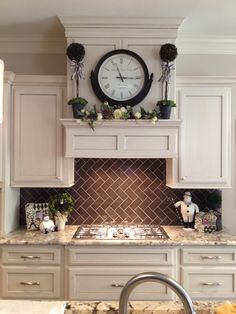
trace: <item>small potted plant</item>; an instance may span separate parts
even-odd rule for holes
[[[73,115],[75,119],[79,119],[83,116],[81,112],[84,108],[88,102],[87,101],[87,100],[79,96],[79,82],[82,77],[83,67],[83,61],[85,54],[85,49],[83,45],[78,43],[73,43],[68,46],[67,51],[67,55],[70,60],[71,64],[71,68],[73,69],[73,73],[71,77],[72,81],[74,78],[76,82],[76,97],[73,98],[68,101],[68,104],[73,106],[72,107],[73,111]]]
[[[57,194],[51,197],[50,201],[49,202],[49,210],[50,214],[54,217],[56,226],[58,231],[64,230],[66,222],[68,221],[68,215],[70,214],[74,207],[74,200],[71,195],[66,192],[58,194]]]
[[[162,61],[162,75],[159,80],[160,81],[162,82],[163,86],[163,93],[164,99],[161,100],[157,102],[157,106],[159,107],[160,114],[160,118],[163,119],[169,119],[171,114],[171,109],[172,107],[176,107],[176,105],[174,101],[168,99],[169,85],[171,76],[171,72],[174,68],[174,64],[173,62],[176,58],[178,53],[175,45],[167,43],[167,44],[161,46],[160,53],[160,57]]]

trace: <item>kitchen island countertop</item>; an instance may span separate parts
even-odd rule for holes
[[[42,301],[20,300],[0,300],[0,313],[7,314],[17,314],[30,313],[34,314],[38,313],[43,314],[49,314],[51,313],[60,314],[64,313],[63,309],[68,302],[64,301]],[[182,303],[181,302],[175,301],[151,301],[147,302],[141,301],[136,301],[134,302],[130,302],[129,307],[129,314],[185,314]],[[105,302],[101,301],[73,301],[69,303],[71,305],[70,309],[66,310],[65,309],[65,314],[118,314],[118,302],[109,301]],[[223,303],[219,301],[197,301],[193,303],[196,314],[213,314],[216,307]]]
[[[169,239],[137,239],[133,240],[125,239],[121,240],[115,239],[108,240],[98,239],[73,239],[73,235],[79,226],[74,225],[66,226],[64,231],[50,233],[48,234],[44,234],[39,231],[28,231],[25,229],[20,229],[0,238],[0,244],[21,244],[42,245],[46,244],[57,245],[141,245],[168,245],[172,246],[193,245],[236,245],[236,235],[226,231],[215,232],[211,234],[201,233],[197,231],[189,231],[183,230],[181,226],[163,226],[169,237]]]

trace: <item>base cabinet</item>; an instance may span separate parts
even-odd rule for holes
[[[193,299],[213,299],[236,298],[236,249],[233,247],[215,247],[217,248],[206,247],[194,248],[190,247],[181,249],[181,264],[180,269],[181,279],[181,283]]]
[[[1,253],[0,289],[1,297],[7,299],[51,299],[74,300],[118,300],[123,287],[131,277],[144,272],[159,272],[167,275],[178,281],[189,293],[193,300],[199,300],[236,299],[236,246],[186,246],[182,247],[160,246],[108,246],[104,245],[94,246],[80,246],[28,245],[2,245],[0,249]],[[151,282],[142,284],[135,288],[130,296],[130,300],[176,300],[176,295],[163,284]]]
[[[62,255],[62,248],[59,246],[24,245],[23,245],[5,245],[1,247],[1,289],[3,298],[20,299],[61,299],[63,295],[63,280],[64,282],[62,263],[63,262]]]

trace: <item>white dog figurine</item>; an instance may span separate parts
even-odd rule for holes
[[[51,220],[50,219],[49,215],[45,215],[42,222],[41,222],[39,227],[40,227],[41,232],[45,233],[54,232],[55,230],[55,225],[53,221]]]
[[[196,213],[199,213],[199,208],[196,204],[192,202],[191,193],[189,192],[185,192],[183,201],[179,201],[174,204],[174,205],[176,208],[180,207],[180,209],[181,215],[183,220],[184,228],[190,229],[194,229],[194,221]]]

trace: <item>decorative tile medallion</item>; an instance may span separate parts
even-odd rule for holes
[[[179,189],[172,189],[165,186],[166,168],[166,164],[165,159],[76,159],[75,164],[75,185],[69,189],[39,188],[21,188],[21,224],[25,224],[24,208],[26,203],[31,203],[48,202],[51,195],[59,192],[66,191],[75,199],[75,208],[69,218],[69,224],[92,224],[111,223],[122,224],[126,223],[133,224],[148,224],[177,225],[182,224],[173,205],[176,201],[182,199],[185,190]],[[205,210],[207,197],[215,190],[190,190],[193,201],[198,204],[201,210]]]

